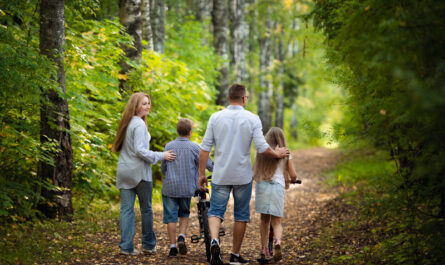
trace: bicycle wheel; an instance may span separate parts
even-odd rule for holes
[[[204,234],[204,240],[206,251],[206,256],[209,263],[210,261],[210,256],[211,254],[210,249],[210,245],[211,241],[210,234],[208,219],[208,208],[204,206],[203,208],[202,206],[202,218]]]

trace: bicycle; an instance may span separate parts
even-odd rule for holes
[[[207,261],[210,262],[210,245],[211,241],[209,225],[208,220],[208,210],[210,206],[210,202],[207,198],[207,194],[209,194],[209,190],[207,187],[204,191],[199,189],[195,191],[195,195],[192,197],[198,197],[199,199],[197,204],[200,232],[199,236],[195,234],[191,236],[191,243],[199,243],[200,239],[203,239],[203,242],[200,244],[205,244]],[[219,232],[219,236],[225,236],[225,231],[223,227],[221,227]],[[211,176],[209,176],[207,180],[211,180]]]

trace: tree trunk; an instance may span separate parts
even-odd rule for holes
[[[45,179],[50,179],[54,185],[59,188],[56,190],[43,190],[42,195],[49,199],[52,203],[42,208],[42,212],[49,217],[53,218],[57,217],[69,220],[73,214],[71,184],[71,178],[73,154],[71,143],[68,105],[67,100],[61,97],[60,92],[49,89],[48,90],[42,89],[41,102],[40,140],[42,144],[52,141],[57,143],[58,149],[54,156],[54,166],[41,161],[39,163],[39,176]],[[60,88],[61,93],[66,94],[64,64],[63,66],[65,38],[64,0],[40,0],[40,53],[46,56],[57,65],[57,82]]]
[[[283,100],[284,88],[283,80],[284,76],[284,62],[285,56],[284,45],[284,41],[282,37],[278,36],[279,37],[277,51],[277,57],[279,62],[277,74],[276,78],[278,78],[278,87],[276,91],[275,90],[276,98],[276,108],[277,106],[276,113],[275,126],[283,129],[284,123],[284,104]]]
[[[291,106],[292,111],[292,115],[290,127],[291,136],[296,140],[298,140],[297,125],[298,125],[297,123],[296,108],[297,106],[294,99],[292,98],[291,100],[292,104],[292,108]]]
[[[248,25],[245,21],[245,0],[230,0],[230,4],[229,8],[230,18],[231,41],[230,45],[231,55],[231,66],[233,70],[234,74],[234,80],[238,83],[242,83],[248,78],[247,74],[246,63],[246,50],[247,40],[249,33],[249,29]]]
[[[152,20],[151,20],[153,35],[153,40],[154,50],[159,53],[165,53],[165,0],[152,0],[153,5],[151,7],[151,16]]]
[[[272,122],[271,107],[271,100],[273,92],[272,89],[272,85],[268,77],[270,75],[271,55],[271,36],[272,23],[269,14],[262,18],[266,20],[264,26],[264,31],[262,35],[259,40],[260,48],[260,85],[261,89],[260,98],[258,104],[258,114],[262,122],[263,128],[263,132],[266,133],[271,127]]]
[[[140,59],[142,50],[142,45],[141,38],[142,32],[141,9],[141,0],[119,0],[119,5],[120,11],[119,15],[120,19],[120,23],[124,26],[127,32],[132,38],[133,42],[133,46],[129,46],[123,47],[126,56],[132,61],[136,61]],[[127,74],[131,67],[124,61],[126,60],[121,60],[120,65],[122,69],[120,73],[123,74]],[[119,88],[121,92],[128,90],[124,77],[120,81]]]
[[[216,87],[218,91],[216,102],[217,105],[225,105],[226,101],[227,89],[229,85],[228,82],[228,30],[228,19],[227,4],[226,0],[214,0],[213,3],[212,18],[214,41],[214,47],[217,54],[224,60],[222,66],[219,71],[220,73]]]
[[[210,0],[195,0],[196,8],[196,20],[203,22],[206,18],[210,16],[210,12],[212,4],[212,1]]]
[[[248,51],[247,55],[247,65],[252,68],[256,68],[257,60],[256,56],[251,56],[258,53],[257,49],[258,45],[258,37],[259,39],[258,30],[258,11],[256,7],[257,5],[256,0],[245,0],[248,2],[248,6],[252,6],[252,8],[247,9],[248,12],[246,16],[251,18],[248,21],[248,26],[249,32],[247,46]],[[256,88],[260,87],[258,83],[257,75],[251,75],[247,74],[247,80],[245,81],[248,85],[250,96],[248,101],[255,102],[257,99]],[[257,69],[254,70],[257,72]]]
[[[152,51],[154,49],[153,44],[153,36],[151,24],[150,13],[150,0],[142,0],[141,5],[142,28],[142,39],[148,43],[143,47],[144,49]]]

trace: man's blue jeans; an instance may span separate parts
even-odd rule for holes
[[[120,249],[130,251],[134,250],[133,240],[135,232],[135,221],[134,204],[136,195],[138,196],[140,207],[142,223],[142,245],[144,249],[153,249],[156,244],[156,238],[153,228],[152,190],[154,184],[151,182],[141,181],[135,188],[129,189],[120,189],[121,202],[120,213],[120,222],[121,240],[119,244]]]

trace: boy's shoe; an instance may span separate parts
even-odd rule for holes
[[[224,265],[224,264],[221,259],[220,252],[220,248],[218,243],[214,240],[212,240],[210,248],[211,255],[210,258],[210,264],[213,265]]]
[[[282,257],[281,246],[278,244],[277,243],[274,247],[273,257],[275,262],[276,262],[282,259]]]
[[[173,248],[170,248],[170,251],[168,257],[170,258],[177,257],[178,251],[179,250],[175,247],[171,247]]]
[[[177,243],[179,249],[179,253],[183,255],[186,255],[187,253],[187,247],[185,242],[185,238],[182,236],[178,236]]]
[[[131,256],[135,256],[140,254],[140,251],[139,251],[135,249],[131,250],[133,251],[123,250],[121,248],[119,254]]]
[[[149,255],[152,255],[156,254],[157,250],[156,251],[156,247],[152,248],[154,249],[143,249],[142,252]]]
[[[241,255],[237,256],[232,253],[230,259],[230,263],[231,265],[248,264],[248,261],[242,258]]]

